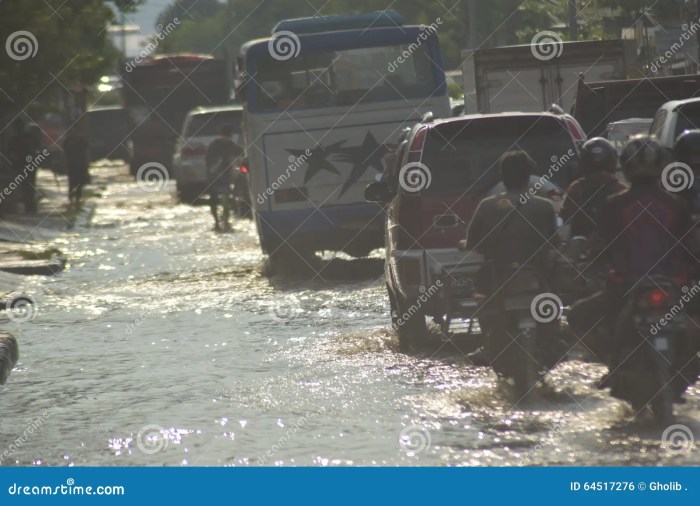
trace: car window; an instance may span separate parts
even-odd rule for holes
[[[678,117],[674,134],[674,140],[682,133],[687,130],[692,130],[700,128],[700,104],[689,104],[682,107],[678,110]]]
[[[656,114],[652,123],[650,127],[650,134],[657,136],[659,135],[664,125],[667,115],[667,110],[659,110]]]
[[[240,134],[242,117],[242,110],[236,110],[234,111],[223,111],[212,113],[207,113],[195,114],[190,117],[186,131],[186,136],[190,137],[199,136],[214,136],[218,135],[222,126],[227,124],[232,126],[235,134]]]
[[[537,163],[536,175],[541,176],[561,188],[565,188],[578,174],[578,159],[576,147],[566,127],[554,118],[525,116],[523,117],[486,118],[464,121],[452,122],[437,126],[428,133],[422,162],[431,170],[432,182],[426,193],[457,195],[466,194],[480,196],[487,194],[500,180],[498,160],[507,151],[517,149],[525,150]]]

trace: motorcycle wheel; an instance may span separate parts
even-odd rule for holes
[[[537,356],[532,344],[534,340],[534,335],[526,335],[522,344],[527,351],[527,353],[520,348],[520,346],[513,344],[509,350],[513,354],[510,361],[513,373],[514,393],[519,400],[525,398],[534,390],[540,379],[538,371],[538,365],[532,357]],[[533,330],[527,330],[528,334]]]

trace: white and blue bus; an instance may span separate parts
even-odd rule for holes
[[[273,30],[272,38],[250,41],[243,46],[238,64],[242,71],[244,98],[244,129],[252,205],[262,248],[272,260],[294,254],[305,255],[320,251],[341,251],[359,258],[384,245],[383,212],[379,206],[364,201],[364,188],[380,174],[403,129],[416,123],[429,111],[436,117],[449,116],[450,108],[437,33],[439,22],[426,26],[404,26],[401,17],[392,10],[366,14],[295,19],[280,22]]]

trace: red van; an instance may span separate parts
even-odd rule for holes
[[[368,186],[364,195],[367,200],[384,204],[386,209],[386,250],[385,277],[391,305],[392,320],[402,347],[415,344],[427,338],[426,317],[432,317],[439,325],[445,321],[444,295],[446,290],[472,285],[481,257],[474,252],[463,252],[458,249],[458,242],[465,238],[468,224],[475,209],[481,199],[498,191],[500,180],[498,160],[507,151],[518,148],[525,151],[538,163],[538,174],[532,175],[533,191],[558,201],[570,182],[578,176],[578,145],[583,140],[582,129],[571,116],[548,113],[501,113],[485,115],[472,115],[433,121],[429,116],[407,132],[399,145],[393,167],[384,173],[381,180]],[[476,300],[463,300],[464,307],[476,307]]]

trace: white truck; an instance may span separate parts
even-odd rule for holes
[[[476,113],[492,113],[516,111],[535,112],[546,110],[553,104],[557,104],[566,111],[570,111],[574,103],[579,75],[584,74],[587,80],[601,81],[625,78],[625,41],[621,40],[601,41],[557,42],[467,50],[462,52],[462,69],[465,97],[465,114]]]

